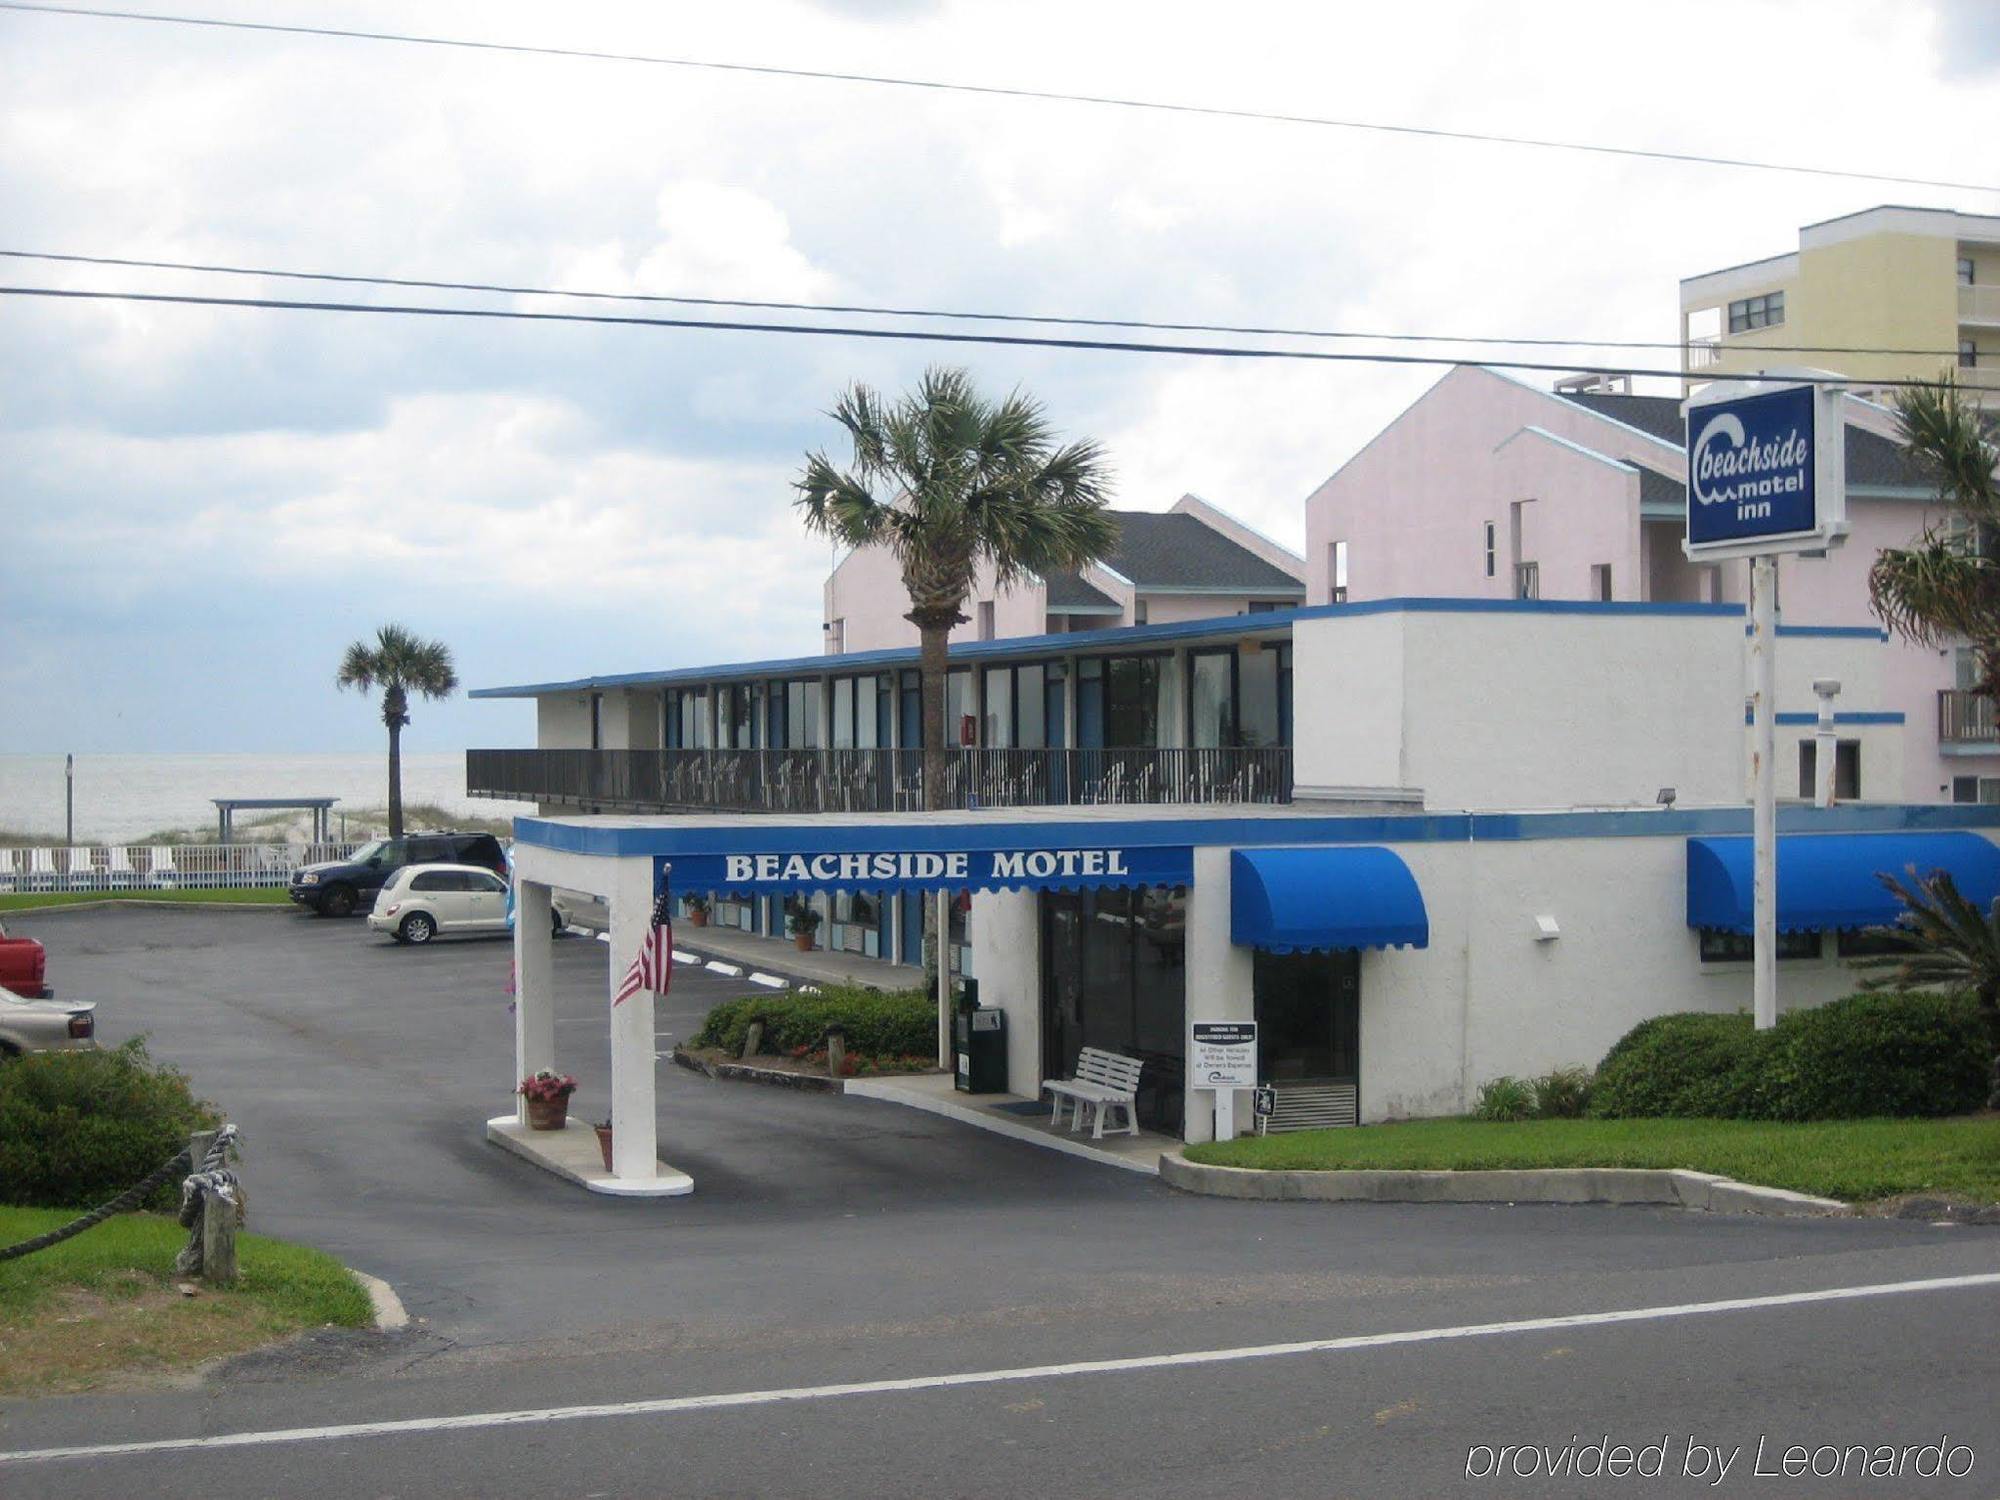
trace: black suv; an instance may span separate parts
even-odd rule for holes
[[[497,838],[489,833],[446,832],[414,833],[398,839],[380,839],[363,846],[348,859],[302,866],[293,876],[288,890],[292,901],[327,916],[344,916],[371,907],[376,893],[394,872],[408,865],[439,863],[468,864],[488,868],[504,878],[509,874],[505,854]]]

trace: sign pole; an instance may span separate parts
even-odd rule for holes
[[[1776,558],[1760,554],[1751,563],[1752,616],[1753,796],[1753,1011],[1755,1028],[1761,1030],[1775,1026],[1777,1018],[1776,967],[1777,921],[1775,717],[1775,626]]]

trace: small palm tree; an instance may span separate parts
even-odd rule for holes
[[[400,761],[400,734],[409,721],[408,696],[414,692],[433,702],[447,697],[459,684],[449,646],[440,641],[423,639],[397,624],[380,626],[374,642],[356,641],[347,648],[335,678],[338,688],[367,692],[379,685],[383,690],[381,714],[389,736],[388,773],[388,807],[389,837],[401,837],[403,830]]]
[[[1996,455],[1978,408],[1965,400],[1955,384],[1947,381],[1901,391],[1896,399],[1905,453],[1931,477],[1950,520],[1943,526],[1930,526],[1911,547],[1884,549],[1872,565],[1869,579],[1872,608],[1894,632],[1920,645],[1936,646],[1963,638],[1971,642],[1979,660],[1979,692],[2000,697],[2000,482],[1996,482]]]
[[[949,631],[968,617],[962,612],[981,563],[991,564],[1002,587],[1029,573],[1079,569],[1106,556],[1117,543],[1117,524],[1104,508],[1109,478],[1100,446],[1086,439],[1058,446],[1040,405],[1018,390],[997,404],[981,396],[964,370],[932,368],[912,392],[890,406],[865,385],[850,386],[830,414],[846,430],[853,449],[852,468],[840,470],[822,453],[811,454],[795,487],[807,527],[849,547],[886,546],[899,563],[921,642],[923,777],[926,809],[943,808],[947,792],[944,714]]]
[[[1866,981],[1863,988],[1941,988],[1974,993],[1994,1051],[1988,1108],[2000,1109],[2000,899],[1984,912],[1960,892],[1950,874],[1941,870],[1920,877],[1911,866],[1906,880],[1885,872],[1877,876],[1905,907],[1894,925],[1869,929],[1871,935],[1894,937],[1903,951],[1850,961],[1855,968],[1890,971],[1883,977]]]

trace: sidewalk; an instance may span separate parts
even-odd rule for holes
[[[958,1094],[950,1076],[941,1073],[845,1079],[844,1093],[905,1105],[1038,1146],[1146,1175],[1159,1175],[1162,1154],[1180,1149],[1179,1140],[1145,1130],[1136,1135],[1107,1133],[1101,1140],[1091,1137],[1088,1127],[1071,1134],[1067,1110],[1062,1128],[1050,1127],[1050,1105],[1011,1094]]]
[[[887,990],[918,988],[924,984],[923,970],[857,954],[819,950],[802,953],[791,939],[761,936],[730,928],[698,927],[683,921],[674,924],[675,949],[736,964],[746,970],[784,977],[793,983],[856,984]]]

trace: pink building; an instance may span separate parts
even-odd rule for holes
[[[1138,624],[1161,624],[1294,608],[1306,601],[1305,560],[1190,493],[1165,512],[1117,511],[1121,540],[1109,558],[1080,572],[1028,579],[1006,589],[995,588],[990,569],[983,571],[966,606],[967,622],[952,633],[952,643],[1037,636]],[[917,630],[904,616],[910,604],[894,559],[882,548],[852,551],[836,565],[824,585],[823,646],[829,655],[915,645]]]
[[[1484,366],[1453,368],[1312,494],[1306,502],[1308,603],[1420,596],[1671,602],[1742,602],[1747,596],[1747,564],[1693,567],[1680,552],[1685,507],[1683,421],[1679,398],[1587,389],[1545,390]],[[1870,801],[2000,801],[2000,741],[1990,704],[1964,693],[1973,673],[1969,650],[1925,650],[1892,640],[1877,684],[1847,683],[1838,707],[1854,738],[1842,746],[1844,793]],[[1779,724],[1795,740],[1810,736],[1812,636],[1880,630],[1868,604],[1866,574],[1881,547],[1906,544],[1939,517],[1933,490],[1900,453],[1892,412],[1851,399],[1846,454],[1850,539],[1825,558],[1784,557],[1779,566],[1780,629],[1801,643],[1780,655]],[[1866,742],[1900,726],[1901,744],[1893,754],[1865,755]]]

